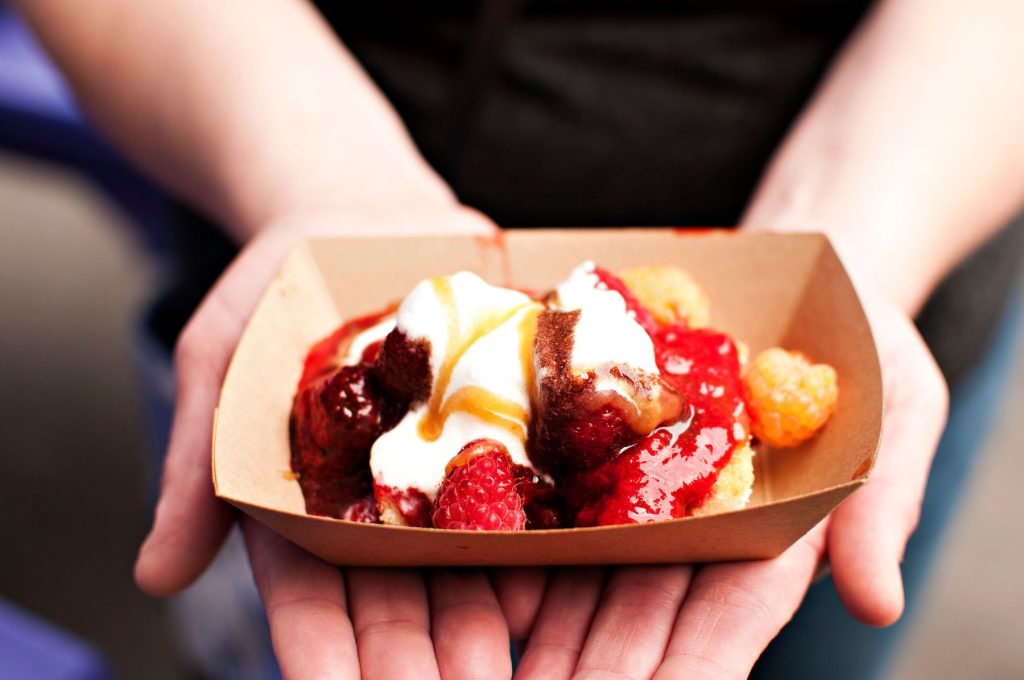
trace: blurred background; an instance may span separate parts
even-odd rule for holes
[[[130,578],[135,551],[147,528],[164,424],[152,417],[151,403],[169,394],[168,375],[148,375],[141,330],[155,296],[163,289],[162,253],[170,246],[163,228],[170,208],[153,189],[129,171],[93,137],[76,112],[66,91],[18,20],[0,4],[0,400],[0,666],[0,678],[6,677],[4,661],[15,658],[37,678],[188,678],[200,675],[180,658],[164,604],[138,593]],[[991,406],[999,415],[986,440],[983,463],[977,469],[931,580],[926,604],[910,614],[916,623],[892,674],[899,678],[1024,677],[1019,612],[1024,611],[1024,531],[1024,508],[1016,496],[1024,466],[1019,450],[1024,427],[1024,345],[1018,346],[1007,398]]]

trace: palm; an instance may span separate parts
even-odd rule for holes
[[[275,649],[285,677],[406,677],[485,678],[509,676],[508,638],[528,639],[519,674],[526,679],[615,674],[622,677],[679,676],[688,671],[732,676],[746,674],[763,648],[795,611],[820,561],[827,553],[838,589],[851,612],[871,624],[894,621],[903,606],[898,561],[915,520],[929,464],[944,418],[945,387],[924,345],[906,318],[883,302],[870,305],[887,391],[885,433],[872,481],[781,557],[768,561],[692,567],[687,565],[607,569],[500,570],[489,576],[484,571],[335,569],[249,519],[242,521],[255,577],[269,618]],[[209,476],[211,416],[228,361],[259,295],[299,233],[407,233],[433,227],[435,232],[488,233],[491,223],[467,210],[435,214],[357,213],[323,216],[272,229],[245,249],[207,298],[183,334],[177,351],[178,401],[154,528],[140,553],[135,575],[142,588],[161,596],[179,591],[203,571],[218,549],[235,516],[213,496]]]
[[[251,520],[241,520],[255,576],[270,623],[275,650],[285,677],[467,677],[509,676],[508,627],[484,571],[337,570]],[[248,246],[214,287],[183,333],[176,352],[178,399],[153,530],[143,546],[136,567],[136,578],[142,588],[156,595],[168,595],[183,589],[208,566],[235,518],[229,508],[214,498],[209,474],[212,415],[226,367],[253,307],[291,245],[304,234],[364,235],[433,232],[488,234],[494,226],[471,211],[461,209],[438,212],[351,212],[294,219],[270,229]]]
[[[796,611],[820,564],[827,558],[840,596],[851,614],[871,625],[887,625],[899,618],[903,604],[899,564],[906,541],[914,528],[930,463],[945,421],[946,391],[941,375],[911,321],[888,303],[871,297],[867,306],[882,364],[885,391],[885,423],[878,459],[870,481],[827,518],[782,555],[772,560],[700,566],[625,567],[608,570],[559,570],[551,575],[534,621],[529,627],[528,640],[517,678],[593,677],[672,678],[689,676],[744,677],[764,648]],[[525,601],[536,597],[519,593]]]
[[[507,677],[511,672],[506,621],[485,573],[480,570],[335,569],[248,518],[243,524],[255,574],[270,624],[276,656],[286,677],[305,678],[478,678]]]

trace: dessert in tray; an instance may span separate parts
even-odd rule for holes
[[[468,271],[421,281],[397,307],[349,321],[310,350],[294,401],[290,422],[291,462],[309,513],[358,521],[443,529],[522,530],[641,523],[740,509],[748,502],[754,479],[753,455],[758,441],[774,447],[793,447],[814,435],[827,421],[837,401],[836,371],[799,353],[773,347],[747,362],[745,346],[711,327],[709,299],[687,272],[671,267],[638,267],[614,274],[585,261],[554,289],[537,294],[493,286]]]

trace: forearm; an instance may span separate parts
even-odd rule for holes
[[[915,311],[947,271],[1008,220],[1024,201],[1024,125],[1024,39],[1024,4],[1012,1],[967,3],[941,0],[888,0],[880,4],[851,41],[774,158],[742,222],[752,229],[826,231],[851,267],[910,313]]]
[[[387,101],[308,4],[291,0],[180,0],[168,3],[112,0],[90,3],[87,9],[67,0],[24,0],[21,7],[69,79],[83,107],[98,127],[122,152],[160,182],[225,224],[241,240],[284,213],[384,202],[449,204],[454,196],[420,155]]]

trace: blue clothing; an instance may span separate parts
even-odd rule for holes
[[[830,578],[812,586],[800,610],[761,657],[751,678],[819,678],[864,680],[883,677],[899,644],[915,621],[928,578],[942,544],[942,539],[970,478],[971,471],[978,464],[986,433],[990,427],[1006,385],[1007,367],[1012,364],[1018,344],[1024,307],[1019,295],[1011,303],[983,358],[952,393],[948,423],[932,466],[918,527],[908,544],[902,567],[906,600],[906,613],[896,625],[883,629],[872,628],[858,622],[845,612]]]
[[[68,633],[0,598],[0,677],[6,680],[112,680],[114,676],[109,664],[102,654],[87,643]]]

